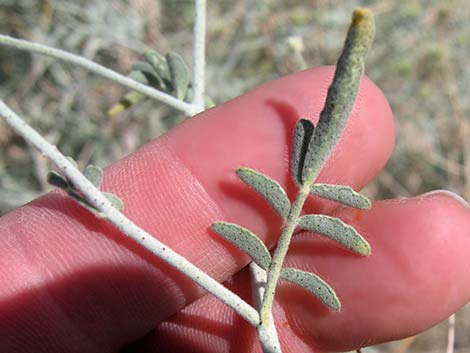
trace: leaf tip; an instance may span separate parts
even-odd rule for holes
[[[217,232],[217,228],[218,230],[223,223],[222,221],[215,221],[217,222],[213,222],[211,225],[211,228],[212,230]]]
[[[251,171],[253,171],[249,168],[245,167],[239,167],[235,169],[236,174],[240,177],[250,172]]]
[[[352,17],[352,21],[354,25],[357,25],[364,21],[370,21],[370,19],[373,16],[371,11],[367,8],[358,8],[354,10]]]
[[[371,209],[372,205],[372,203],[369,198],[364,197],[364,199],[362,207],[359,208],[363,210],[367,210]]]
[[[341,302],[337,296],[335,294],[334,299],[330,304],[330,308],[334,311],[338,312],[341,311],[341,306],[342,308]]]
[[[364,240],[357,248],[358,255],[359,254],[363,256],[367,256],[366,257],[371,255],[371,248],[370,244],[366,241]]]
[[[351,28],[355,28],[357,30],[358,36],[359,41],[362,43],[364,48],[367,48],[371,46],[374,35],[375,29],[375,22],[374,17],[372,13],[369,9],[365,8],[357,8],[353,13],[352,17]]]

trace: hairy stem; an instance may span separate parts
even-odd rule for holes
[[[257,309],[261,310],[262,303],[266,287],[267,275],[266,271],[253,262],[251,262],[249,266],[252,280],[252,284],[253,298]],[[281,347],[275,326],[271,326],[267,327],[260,324],[257,328],[259,339],[261,345],[264,353],[281,353]],[[273,321],[272,313],[270,313],[269,319],[272,323]]]
[[[448,322],[448,333],[447,344],[446,353],[454,353],[455,339],[455,314],[453,314],[449,317]]]
[[[196,112],[200,112],[204,110],[205,106],[204,102],[205,88],[205,49],[206,27],[206,0],[195,0],[195,17],[193,33],[193,74],[192,78],[193,96],[192,104]]]
[[[81,56],[48,46],[19,39],[14,38],[6,35],[0,35],[0,45],[6,46],[51,57],[70,63],[88,70],[137,92],[168,105],[177,110],[182,111],[186,116],[191,116],[197,113],[197,109],[194,108],[193,105],[177,99],[170,95],[143,84],[96,63]]]
[[[333,82],[329,88],[324,109],[320,115],[320,119],[309,147],[308,153],[313,153],[315,163],[305,171],[302,184],[288,215],[268,272],[268,277],[260,315],[261,319],[261,326],[269,327],[274,325],[271,315],[275,293],[282,266],[301,212],[313,184],[341,136],[353,105],[356,98],[360,79],[362,75],[365,57],[373,39],[374,31],[374,23],[372,14],[367,9],[358,9],[353,12],[352,22],[346,40],[343,51],[338,61]]]
[[[290,242],[304,204],[309,194],[310,189],[310,185],[304,182],[292,206],[288,216],[275,251],[268,273],[268,277],[262,305],[260,313],[261,323],[262,326],[269,326],[274,324],[272,320],[272,307],[275,293],[282,266],[289,247]]]
[[[50,144],[30,126],[10,109],[4,102],[0,100],[0,117],[31,145],[52,161],[67,179],[73,183],[74,187],[81,191],[88,202],[105,215],[108,220],[129,237],[152,253],[183,273],[206,290],[214,295],[237,312],[255,327],[259,324],[259,314],[254,308],[203,271],[162,243],[139,227],[115,208],[107,199],[65,156],[61,154],[55,146]]]

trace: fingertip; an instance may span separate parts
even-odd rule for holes
[[[470,205],[468,201],[466,200],[461,196],[453,192],[448,190],[441,189],[439,190],[434,190],[420,195],[420,197],[431,198],[439,198],[443,200],[450,201],[456,203],[461,207],[462,207],[468,211],[469,209],[470,211]]]
[[[331,242],[327,243],[313,235],[293,241],[290,251],[289,262],[304,270],[317,272],[326,278],[338,294],[343,304],[343,309],[338,315],[326,314],[317,308],[302,302],[301,297],[295,300],[300,309],[288,303],[283,304],[300,325],[299,334],[314,337],[317,343],[325,349],[334,351],[397,339],[416,334],[438,323],[467,303],[470,297],[470,270],[467,265],[470,252],[470,219],[468,209],[447,193],[438,192],[411,198],[405,198],[375,202],[371,210],[362,213],[361,217],[356,217],[353,210],[346,208],[335,210],[334,215],[351,225],[372,245],[372,255],[366,258],[354,257]],[[311,327],[310,322],[315,322],[317,326]]]

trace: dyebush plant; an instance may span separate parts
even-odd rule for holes
[[[218,221],[212,224],[213,231],[239,248],[252,259],[251,268],[255,282],[265,282],[254,294],[259,307],[253,307],[198,268],[139,227],[120,212],[125,206],[116,194],[99,192],[103,176],[101,168],[89,164],[82,174],[71,159],[64,156],[4,104],[0,100],[0,116],[20,135],[43,154],[54,162],[58,171],[49,173],[49,183],[63,190],[81,205],[99,217],[105,218],[136,242],[180,271],[233,309],[257,329],[261,346],[265,353],[281,352],[272,310],[277,285],[281,278],[305,289],[332,310],[341,310],[341,303],[334,289],[317,274],[283,266],[295,230],[302,229],[320,234],[361,256],[369,256],[372,250],[367,241],[352,227],[337,218],[319,214],[302,214],[304,204],[310,194],[331,200],[349,207],[366,210],[371,207],[370,201],[347,185],[320,184],[315,181],[340,138],[356,98],[360,80],[364,71],[364,62],[374,36],[374,18],[368,9],[356,9],[352,16],[352,22],[322,111],[316,127],[307,119],[298,119],[292,139],[290,161],[290,174],[297,188],[296,197],[292,203],[279,183],[267,176],[250,168],[240,167],[235,171],[239,178],[267,201],[283,220],[282,230],[273,255],[260,238],[249,230],[233,223]],[[47,55],[81,66],[124,85],[130,90],[117,105],[110,109],[109,114],[114,115],[147,97],[156,99],[191,116],[213,105],[204,90],[205,0],[196,0],[196,13],[192,80],[188,67],[175,52],[163,56],[153,50],[144,54],[145,62],[136,63],[128,78],[80,57],[52,48],[0,35],[0,44]]]

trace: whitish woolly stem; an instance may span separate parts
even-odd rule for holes
[[[312,153],[311,157],[314,163],[304,165],[305,178],[287,217],[285,224],[268,271],[268,277],[262,307],[260,312],[261,324],[267,328],[275,324],[269,316],[272,311],[274,297],[282,266],[289,247],[290,242],[304,204],[311,190],[313,184],[340,138],[357,95],[359,83],[363,70],[364,61],[373,39],[374,33],[374,20],[370,11],[366,9],[358,9],[353,12],[352,22],[346,40],[343,51],[338,61],[333,81],[328,90],[325,106],[322,112],[311,143],[309,146],[306,158]]]
[[[282,266],[289,247],[290,242],[298,221],[301,211],[310,191],[310,183],[304,183],[297,196],[292,206],[286,221],[272,260],[268,273],[268,277],[266,287],[266,292],[264,293],[263,304],[260,311],[262,325],[268,330],[273,329],[274,325],[272,318],[272,308],[274,297]]]
[[[206,0],[195,0],[195,17],[193,33],[193,74],[192,78],[193,96],[192,105],[196,113],[203,111],[205,107],[204,101],[205,89],[205,50],[206,28]]]
[[[448,336],[446,353],[454,353],[455,335],[455,314],[454,314],[449,317],[448,322],[449,327],[448,330]]]
[[[105,215],[107,219],[125,234],[152,253],[177,269],[239,313],[242,317],[255,326],[259,325],[259,314],[255,309],[231,291],[226,288],[193,264],[160,242],[148,233],[143,230],[117,210],[104,196],[65,156],[61,154],[55,146],[50,144],[30,126],[11,110],[4,102],[0,100],[0,117],[30,144],[40,151],[44,156],[50,159],[63,174],[73,183],[74,187],[81,191],[88,202]]]
[[[249,265],[251,274],[253,297],[255,304],[258,310],[261,310],[265,289],[267,279],[267,275],[266,271],[253,262]],[[280,344],[276,329],[274,325],[268,327],[261,325],[257,327],[260,343],[264,353],[282,353]],[[273,321],[272,313],[269,313],[269,320]]]
[[[148,97],[166,104],[180,111],[189,116],[196,114],[196,110],[193,105],[177,99],[172,96],[157,90],[116,72],[83,57],[58,49],[44,45],[14,38],[6,35],[0,35],[0,45],[4,45],[10,47],[55,58],[81,67],[122,85],[132,90],[140,93]]]

